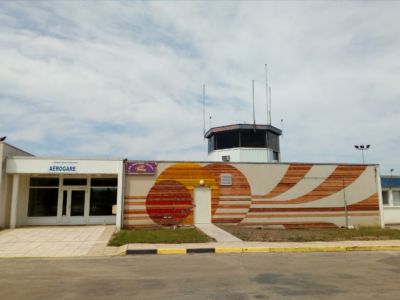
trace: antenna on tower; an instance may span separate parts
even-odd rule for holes
[[[272,102],[271,97],[271,88],[269,88],[269,110],[268,115],[270,124],[269,125],[272,123],[271,110],[272,103],[271,100]]]
[[[256,126],[255,113],[255,109],[254,94],[254,80],[252,80],[252,90],[253,100],[252,98],[253,102],[253,119],[254,131],[256,131]]]
[[[206,127],[205,122],[205,84],[203,84],[203,136],[205,141],[205,125]]]
[[[267,125],[271,125],[271,123],[269,115],[269,106],[268,89],[268,77],[267,68],[267,64],[265,64],[265,68],[266,82],[266,101],[267,117]]]

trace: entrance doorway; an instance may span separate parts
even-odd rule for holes
[[[84,224],[88,223],[89,209],[89,204],[88,193],[87,189],[83,188],[64,188],[63,191],[61,210],[60,214],[61,216],[61,224]]]
[[[210,224],[211,222],[211,192],[210,188],[206,187],[198,187],[194,189],[194,205],[195,203],[194,212],[194,223],[197,224]]]

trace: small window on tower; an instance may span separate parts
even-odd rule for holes
[[[279,153],[275,151],[273,153],[273,160],[275,161],[279,161]]]
[[[232,186],[232,175],[227,173],[223,174],[221,174],[220,177],[220,185],[225,186]]]

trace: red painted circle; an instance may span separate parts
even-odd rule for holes
[[[186,187],[182,184],[173,180],[165,180],[156,183],[151,189],[146,198],[146,209],[148,214],[153,221],[160,225],[177,225],[192,212],[193,205],[192,196]]]

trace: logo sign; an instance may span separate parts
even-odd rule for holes
[[[141,175],[153,175],[156,173],[157,167],[157,163],[155,162],[127,162],[126,165],[126,173],[128,174]]]
[[[76,162],[69,162],[55,161],[54,163],[49,166],[48,170],[49,172],[60,173],[73,173],[77,171],[77,169]]]

